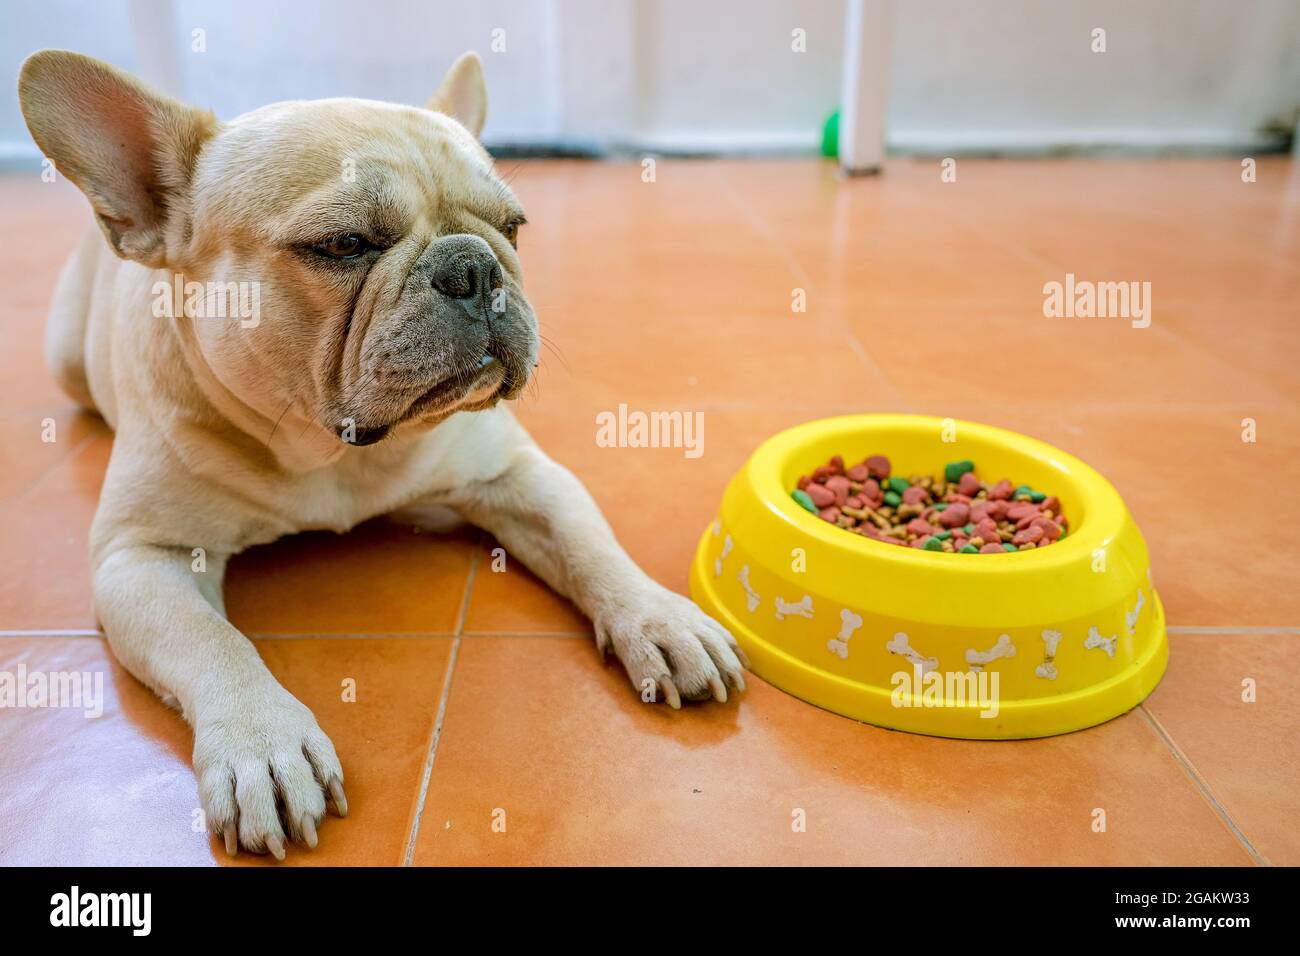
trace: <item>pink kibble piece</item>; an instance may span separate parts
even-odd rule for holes
[[[1028,543],[1036,543],[1044,537],[1044,531],[1041,527],[1033,526],[1017,532],[1012,539],[1012,544],[1019,546]]]
[[[1038,506],[1029,502],[1018,502],[1009,506],[1006,513],[1006,519],[1017,522],[1027,517],[1032,518],[1038,516],[1040,512]]]
[[[918,486],[910,486],[901,494],[901,499],[904,504],[917,505],[927,500],[929,495],[926,489]]]
[[[1008,500],[1013,497],[1014,491],[1014,487],[1008,479],[1002,479],[991,488],[989,494],[989,498],[993,500]]]
[[[836,475],[827,479],[825,484],[826,488],[832,492],[835,497],[836,504],[841,506],[846,502],[850,492],[850,484],[849,479],[842,475]]]
[[[938,514],[938,520],[945,528],[953,528],[965,525],[969,518],[969,509],[967,505],[959,503],[950,505],[947,509]]]
[[[1061,529],[1054,521],[1040,516],[1032,520],[1030,527],[1038,527],[1042,529],[1045,535],[1049,540],[1054,541],[1060,537]]]
[[[828,508],[836,503],[836,498],[834,493],[824,485],[813,482],[805,490],[813,502],[814,505],[820,509]]]
[[[888,478],[891,473],[891,464],[889,459],[882,455],[874,455],[867,458],[864,463],[868,470],[871,477],[878,479]]]

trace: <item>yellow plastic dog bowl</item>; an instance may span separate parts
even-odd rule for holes
[[[855,719],[905,731],[960,738],[1029,738],[1064,733],[1098,724],[1133,708],[1155,687],[1168,657],[1163,609],[1152,586],[1146,544],[1114,487],[1085,463],[1045,443],[1002,429],[974,423],[913,415],[861,415],[814,421],[780,433],[760,446],[726,489],[718,518],[703,534],[690,574],[693,598],[737,637],[758,676],[813,704]],[[850,463],[878,453],[890,457],[895,475],[938,474],[949,461],[970,459],[984,478],[1008,478],[1058,496],[1070,521],[1069,535],[1046,548],[989,555],[933,552],[879,543],[823,522],[790,498],[797,479],[838,454]]]

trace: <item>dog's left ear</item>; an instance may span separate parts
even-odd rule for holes
[[[487,94],[482,63],[477,54],[471,51],[464,54],[451,66],[437,90],[426,104],[426,108],[450,116],[462,124],[475,138],[479,137],[486,118]]]

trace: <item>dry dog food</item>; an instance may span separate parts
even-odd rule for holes
[[[1069,524],[1058,498],[1024,485],[1015,485],[1006,477],[993,484],[979,479],[973,462],[965,460],[948,463],[941,476],[913,476],[905,478],[892,474],[889,458],[876,454],[849,468],[838,454],[810,475],[800,477],[791,497],[803,507],[833,525],[878,541],[932,551],[967,553],[995,553],[1042,548],[1066,536]]]

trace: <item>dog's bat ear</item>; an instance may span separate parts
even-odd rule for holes
[[[486,119],[487,103],[487,94],[482,63],[477,54],[471,51],[464,54],[451,66],[437,90],[426,104],[426,108],[450,116],[459,122],[478,139]]]
[[[168,263],[169,235],[181,236],[188,213],[190,183],[199,152],[218,127],[212,114],[187,106],[153,91],[129,75],[101,61],[69,51],[47,50],[34,53],[21,66],[18,89],[22,112],[35,142],[54,166],[88,197],[104,234],[118,255],[155,267]]]

